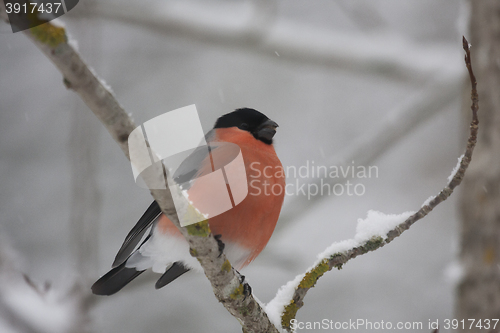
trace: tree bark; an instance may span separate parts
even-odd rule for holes
[[[481,320],[483,325],[492,319],[500,319],[500,0],[482,0],[480,1],[470,1],[471,6],[470,37],[473,55],[472,64],[477,77],[480,106],[479,116],[481,124],[475,155],[463,183],[460,201],[461,227],[461,250],[460,257],[464,274],[457,291],[456,319],[465,319],[465,327],[460,327],[461,331],[474,332],[500,332],[500,322],[493,331],[493,321],[490,328],[469,327],[468,319]],[[465,103],[463,108],[468,110],[471,104]]]

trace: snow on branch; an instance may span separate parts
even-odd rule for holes
[[[78,53],[73,47],[74,43],[69,41],[65,29],[52,21],[24,31],[25,35],[51,60],[63,75],[63,81],[67,88],[74,90],[100,120],[121,148],[129,160],[128,138],[136,126],[133,121],[119,104],[110,90],[83,61]],[[246,294],[240,277],[223,254],[219,256],[219,246],[211,233],[207,220],[184,228],[180,227],[174,204],[171,195],[176,195],[183,199],[182,194],[163,190],[151,190],[152,196],[158,203],[162,211],[179,229],[190,245],[192,255],[196,257],[201,264],[207,277],[211,282],[215,296],[226,308],[229,312],[239,320],[246,332],[278,332],[269,320],[266,314],[251,294]],[[0,2],[0,17],[7,21],[4,4]],[[157,175],[166,179],[170,176],[164,171],[164,175]]]
[[[369,211],[366,220],[359,219],[355,238],[333,244],[318,256],[317,260],[313,267],[281,287],[274,299],[266,305],[265,309],[273,322],[289,332],[293,331],[290,321],[296,317],[296,313],[303,305],[303,300],[309,289],[313,287],[321,276],[335,267],[339,269],[350,260],[358,256],[375,250],[389,243],[408,229],[417,221],[423,218],[438,205],[449,197],[462,180],[470,162],[477,138],[478,126],[478,97],[475,77],[471,66],[469,45],[464,36],[463,41],[463,47],[466,53],[465,61],[469,74],[472,87],[471,92],[472,106],[471,104],[472,118],[467,146],[464,155],[460,158],[458,166],[453,171],[446,186],[441,190],[437,196],[428,199],[416,213],[409,212],[398,215],[385,215],[379,212]]]

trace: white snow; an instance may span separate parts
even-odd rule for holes
[[[435,197],[433,194],[432,196],[428,197],[424,202],[421,207],[423,207],[429,204]]]
[[[460,167],[461,162],[464,156],[464,154],[462,154],[458,159],[458,161],[456,165],[448,178],[448,183],[451,182],[451,181],[456,174]]]
[[[331,244],[327,249],[318,255],[316,261],[306,272],[311,270],[323,260],[336,253],[343,252],[363,244],[364,243],[374,237],[379,236],[386,240],[388,232],[403,222],[415,212],[405,212],[401,214],[386,214],[373,210],[369,210],[365,219],[358,219],[357,224],[356,233],[353,239],[349,239]],[[280,287],[275,297],[265,306],[265,310],[273,324],[280,329],[281,326],[281,315],[284,309],[290,302],[297,287],[305,274],[300,274],[286,284]]]
[[[360,243],[354,239],[347,239],[349,240],[344,240],[339,242],[335,242],[333,243],[321,253],[319,255],[318,253],[316,264],[318,263],[325,258],[327,258],[336,253],[343,252],[347,250],[360,245]]]
[[[358,219],[358,222],[356,230],[355,240],[361,243],[370,239],[375,236],[381,236],[385,240],[387,237],[387,233],[398,225],[405,221],[408,217],[415,213],[411,211],[398,214],[385,214],[374,210],[370,210],[367,214],[367,219]]]
[[[285,307],[289,304],[292,298],[296,288],[299,284],[305,274],[300,274],[286,284],[280,287],[276,295],[269,303],[264,306],[264,309],[268,316],[271,322],[281,331],[281,316],[283,312]]]
[[[324,251],[318,255],[317,263],[324,259],[329,257],[334,254],[345,251],[349,249],[360,245],[374,237],[379,236],[385,240],[387,237],[387,233],[403,222],[415,212],[405,212],[401,214],[386,214],[373,210],[369,210],[365,219],[358,219],[356,229],[356,233],[353,239],[345,240],[340,242],[336,242],[331,245]]]

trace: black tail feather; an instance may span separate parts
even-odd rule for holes
[[[155,286],[156,289],[159,289],[163,287],[173,281],[180,276],[190,270],[187,268],[179,262],[174,262],[172,266],[162,275],[156,283]]]
[[[125,267],[126,261],[120,265],[112,269],[106,274],[93,284],[91,288],[93,293],[97,295],[110,295],[114,294],[120,290],[126,285],[139,275],[145,271],[138,271],[134,268],[129,268]]]
[[[126,261],[142,238],[144,234],[147,230],[153,223],[157,217],[161,214],[161,210],[159,206],[155,200],[153,202],[142,216],[134,227],[129,233],[117,254],[113,263],[111,267],[116,267]]]

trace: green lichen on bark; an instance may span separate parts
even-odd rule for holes
[[[285,308],[285,310],[283,313],[281,320],[281,324],[283,328],[290,328],[291,324],[290,323],[292,319],[294,319],[299,308],[296,303],[292,300]]]
[[[310,288],[314,286],[317,281],[323,274],[329,270],[329,266],[328,261],[329,260],[325,259],[313,269],[305,274],[304,278],[303,278],[298,287],[301,288]]]
[[[384,240],[383,239],[382,237],[378,236],[374,236],[363,245],[362,248],[364,253],[369,252],[375,250],[383,245]]]
[[[32,28],[30,28],[31,33],[36,39],[42,43],[54,48],[63,43],[67,42],[67,37],[64,28],[56,26],[50,23],[45,23]]]
[[[340,261],[340,263],[337,263],[333,265],[333,266],[339,270],[342,269],[343,265],[342,261],[344,261],[346,256],[342,253],[336,253],[332,255],[329,258],[330,261]]]
[[[231,264],[230,264],[229,260],[226,259],[224,263],[222,265],[221,270],[223,271],[230,272],[231,268]]]
[[[192,224],[186,227],[187,230],[189,235],[203,237],[208,237],[209,233],[211,232],[209,227],[208,220],[206,220],[193,224]]]
[[[243,296],[244,291],[244,287],[243,284],[238,284],[240,285],[236,288],[234,290],[231,294],[230,297],[231,299],[235,300]]]

